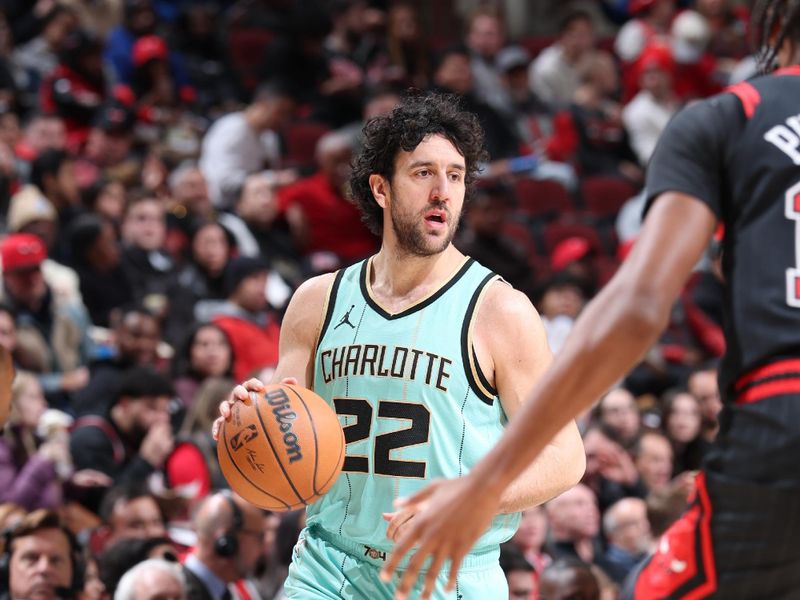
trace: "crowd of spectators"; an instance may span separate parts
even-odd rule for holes
[[[503,2],[467,2],[469,15],[461,24],[432,22],[432,8],[461,3],[391,0],[0,0],[0,344],[13,354],[16,369],[10,418],[0,438],[0,522],[9,566],[4,597],[27,597],[39,580],[86,600],[106,598],[277,598],[304,515],[265,513],[225,493],[210,429],[219,404],[235,383],[254,375],[268,380],[277,360],[281,318],[289,296],[305,279],[364,259],[379,247],[347,196],[346,184],[365,120],[391,110],[410,88],[451,93],[484,124],[489,157],[455,243],[529,296],[540,312],[555,353],[584,306],[612,275],[636,241],[644,205],[643,174],[661,131],[677,109],[756,73],[748,51],[748,9],[738,0],[594,0],[563,2],[547,34],[508,39]],[[588,458],[584,482],[546,505],[525,511],[521,527],[501,555],[513,598],[555,597],[614,598],[630,572],[687,504],[702,456],[715,435],[720,404],[715,361],[723,354],[719,239],[686,284],[663,335],[636,367],[579,420]],[[15,559],[24,549],[60,557],[31,566]]]

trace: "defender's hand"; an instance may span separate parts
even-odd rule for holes
[[[402,531],[397,533],[398,541],[381,574],[383,582],[390,581],[402,559],[414,547],[419,547],[411,558],[397,588],[395,596],[398,600],[405,600],[417,580],[420,568],[430,557],[431,561],[424,580],[424,587],[420,600],[427,600],[433,591],[437,576],[444,562],[450,559],[451,565],[446,591],[455,589],[457,574],[462,560],[489,525],[499,506],[500,497],[491,493],[480,483],[467,476],[459,479],[435,481],[409,499],[396,501],[399,512],[412,513],[414,518],[405,521]]]

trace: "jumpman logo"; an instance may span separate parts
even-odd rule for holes
[[[348,310],[339,322],[334,328],[334,330],[345,323],[355,330],[355,326],[349,321],[349,316],[353,309],[355,305],[351,305],[350,309]]]

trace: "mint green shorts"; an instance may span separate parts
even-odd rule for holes
[[[391,583],[384,583],[378,578],[386,557],[381,552],[318,528],[306,528],[301,533],[293,552],[293,557],[284,587],[286,598],[290,600],[393,600],[395,588],[403,572],[399,570]],[[472,554],[465,557],[458,575],[456,590],[445,594],[444,589],[448,579],[449,567],[443,568],[437,579],[433,600],[487,600],[509,598],[506,580],[498,562],[499,548],[479,554]],[[417,598],[422,590],[425,579],[421,576],[410,596],[411,600]]]

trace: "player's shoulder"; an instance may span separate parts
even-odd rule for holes
[[[477,322],[497,330],[502,330],[509,327],[514,328],[538,316],[536,310],[526,295],[513,287],[504,280],[498,278],[488,285],[483,300],[478,308],[476,316]]]
[[[672,129],[679,128],[688,133],[695,132],[699,129],[704,130],[710,128],[724,130],[732,126],[738,121],[745,121],[746,114],[740,97],[731,88],[707,98],[690,102],[676,114],[671,124]]]
[[[329,273],[310,278],[301,284],[294,293],[291,299],[282,323],[282,332],[289,331],[293,335],[304,339],[310,344],[317,334],[320,328],[328,297],[336,277],[336,273]]]
[[[302,283],[294,293],[289,305],[289,310],[295,313],[299,311],[305,313],[317,314],[325,304],[338,272],[333,272],[312,277]]]

